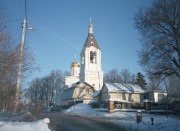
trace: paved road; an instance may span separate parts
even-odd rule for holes
[[[94,119],[89,118],[85,118],[77,116],[67,115],[59,113],[43,113],[40,118],[44,118],[46,117],[50,118],[51,123],[51,127],[52,127],[57,131],[126,131],[126,129],[118,127],[110,123],[103,120],[101,120],[93,118]]]

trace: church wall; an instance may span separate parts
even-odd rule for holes
[[[97,88],[94,89],[98,90],[101,90],[103,82],[103,77],[101,72],[101,74],[98,72],[92,72],[89,71],[85,72],[85,81],[91,85]]]
[[[73,76],[68,76],[70,77],[66,77],[65,80],[65,85],[69,87],[73,86],[71,85],[78,82],[79,82],[79,77]]]
[[[101,51],[100,50],[93,47],[89,47],[91,48],[88,48],[84,50],[85,52],[85,70],[92,71],[102,71],[101,66]],[[98,63],[94,64],[90,63],[90,53],[91,51],[95,51],[97,54],[96,60],[97,58],[96,62]],[[82,54],[84,54],[83,52]]]
[[[80,70],[80,68],[78,67],[74,67],[72,68],[71,66],[71,75],[74,76],[79,76]]]

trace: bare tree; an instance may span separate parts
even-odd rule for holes
[[[180,87],[179,89],[180,82],[176,75],[172,75],[172,76],[167,77],[165,81],[164,82],[166,89],[168,93],[168,97],[172,99],[170,100],[176,100],[180,99]]]
[[[132,83],[133,79],[133,75],[131,75],[130,71],[127,69],[123,69],[120,74],[121,74],[121,79],[122,77],[123,82],[127,84],[128,83]]]
[[[14,88],[16,80],[16,70],[15,70],[17,62],[16,61],[16,51],[14,50],[14,46],[7,31],[6,30],[5,19],[1,5],[0,6],[0,110],[6,111],[11,109],[11,105],[12,107],[14,104],[15,91]]]
[[[0,110],[9,111],[10,111],[14,110],[15,102],[15,95],[16,93],[15,89],[17,80],[18,65],[18,61],[19,49],[14,41],[12,41],[10,36],[6,29],[6,25],[5,18],[3,14],[3,11],[0,4]],[[32,69],[34,69],[32,65],[34,64],[34,60],[31,52],[27,50],[25,51],[25,55],[23,59],[23,72],[22,70],[23,75],[21,76],[24,78],[23,76],[28,76],[28,74],[32,73]]]
[[[68,71],[66,71],[62,74],[65,76],[70,76],[70,72]]]
[[[41,104],[46,107],[48,107],[54,104],[55,100],[55,97],[56,89],[59,88],[60,84],[61,83],[57,82],[61,78],[63,73],[59,70],[55,70],[53,71],[49,74],[49,75],[42,78],[36,78],[35,80],[31,81],[28,91],[28,96],[30,100],[31,103],[35,105],[40,103]]]
[[[104,75],[104,82],[115,83],[117,83],[122,82],[122,78],[121,78],[120,74],[117,69],[114,69],[108,72],[108,73]]]
[[[162,84],[161,86],[162,81],[160,77],[158,76],[155,77],[154,75],[149,75],[148,78],[149,82],[148,83],[147,89],[150,90],[160,90],[162,87],[161,88]]]
[[[142,9],[141,8],[135,17],[135,25],[142,35],[142,47],[140,51],[139,52],[139,61],[142,66],[144,66],[145,70],[150,74],[160,76],[165,78],[166,76],[175,75],[180,79],[180,1],[178,0],[154,0],[152,6],[144,10]]]

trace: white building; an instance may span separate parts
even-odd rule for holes
[[[79,76],[80,69],[80,65],[75,58],[74,62],[71,63],[71,69],[70,67],[71,71],[71,75],[70,76],[62,77],[62,79],[61,79],[64,83],[67,88],[71,87],[72,85],[72,84],[76,83],[80,81]]]
[[[155,90],[150,90],[152,91],[147,91],[147,99],[155,103],[159,103],[162,102],[163,99],[167,96],[167,92],[163,91]]]
[[[93,34],[93,26],[91,22],[90,20],[90,22],[88,31],[88,35],[84,45],[81,52],[80,56],[81,60],[80,77],[80,82],[85,82],[91,85],[95,88],[96,91],[101,90],[101,89],[103,85],[103,73],[101,65],[101,50]]]
[[[71,63],[70,72],[71,70],[71,75],[69,76],[65,76],[60,78],[57,82],[58,85],[60,86],[56,86],[61,88],[56,88],[56,90],[55,101],[56,105],[61,105],[62,94],[64,89],[70,88],[73,84],[78,82],[80,81],[79,76],[80,69],[80,65],[77,61],[75,57],[74,62]]]

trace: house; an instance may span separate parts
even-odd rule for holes
[[[154,103],[161,103],[164,97],[165,98],[167,96],[167,92],[158,90],[150,90],[152,91],[147,91],[146,96],[146,98]]]
[[[116,108],[130,108],[131,104],[137,103],[141,103],[143,101],[145,92],[139,85],[133,84],[116,83],[104,83],[103,87],[102,88],[100,98],[101,96],[101,103],[106,103],[106,104],[110,101],[114,101],[115,107]]]
[[[62,95],[60,106],[66,106],[68,107],[78,103],[82,103],[87,104],[91,103],[92,100],[93,102],[93,98],[92,96],[94,93],[95,92],[94,87],[89,84],[85,82],[79,83],[81,82],[78,82],[74,84],[73,83],[72,87],[64,89]]]

